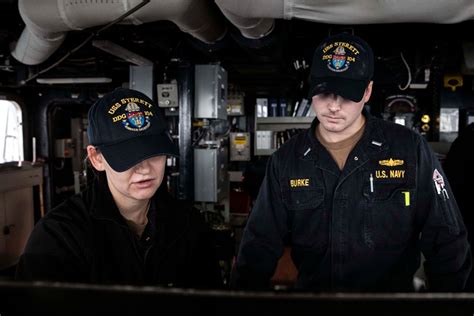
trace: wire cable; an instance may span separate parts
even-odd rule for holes
[[[411,74],[411,70],[407,62],[404,57],[403,53],[401,51],[400,55],[403,62],[407,69],[408,75],[408,79],[406,85],[403,87],[402,88],[399,84],[398,87],[401,91],[405,90],[410,86],[412,79]]]

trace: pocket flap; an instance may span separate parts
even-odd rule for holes
[[[285,185],[283,187],[283,201],[286,207],[291,210],[296,210],[317,208],[324,200],[324,189],[322,186],[318,186],[314,179],[306,177],[307,178],[288,178],[284,181]]]

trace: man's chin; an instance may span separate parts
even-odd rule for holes
[[[323,129],[327,130],[326,131],[335,133],[340,132],[344,129],[344,126],[340,124],[328,123],[324,124],[322,124]]]

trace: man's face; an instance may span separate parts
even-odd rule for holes
[[[320,123],[321,132],[332,135],[340,134],[341,135],[350,136],[360,128],[362,120],[361,113],[365,103],[369,100],[372,89],[372,82],[370,82],[361,101],[357,102],[342,98],[341,96],[329,93],[315,95],[312,99],[312,103],[313,109]]]

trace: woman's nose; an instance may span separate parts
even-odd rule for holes
[[[135,171],[139,173],[143,173],[147,172],[150,168],[150,164],[149,164],[148,160],[143,160],[145,161],[142,161],[135,166]]]

